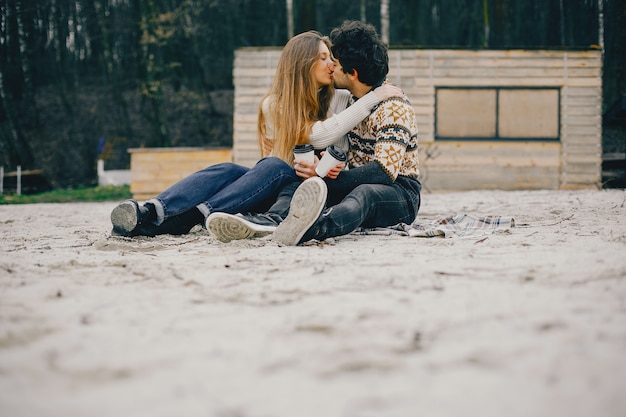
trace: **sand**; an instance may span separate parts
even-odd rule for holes
[[[595,191],[480,191],[424,195],[420,218],[429,221],[447,215],[463,213],[514,216],[517,225],[509,231],[473,238],[428,238],[350,235],[311,246],[280,247],[267,238],[222,244],[201,230],[184,236],[131,239],[110,236],[109,214],[116,202],[0,206],[0,415],[5,416],[214,416],[218,417],[499,416],[625,416],[626,410],[626,194],[624,190]]]

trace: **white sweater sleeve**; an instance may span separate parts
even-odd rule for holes
[[[345,145],[344,136],[370,114],[373,107],[377,105],[380,101],[374,92],[370,92],[356,101],[356,102],[347,108],[348,101],[351,96],[350,92],[346,90],[336,90],[330,104],[328,115],[329,117],[323,121],[318,121],[313,124],[311,134],[309,138],[311,144],[317,149],[323,149],[332,144],[337,144],[346,150]],[[266,134],[269,140],[274,141],[274,126],[273,121],[269,115],[269,97],[267,97],[262,104],[262,110],[265,116],[266,130]]]
[[[311,144],[317,149],[324,149],[328,146],[342,140],[344,135],[357,125],[370,114],[373,107],[379,103],[379,99],[372,91],[359,99],[349,107],[347,107],[348,101],[351,95],[347,90],[336,90],[330,105],[329,116],[326,120],[315,122],[309,139]]]

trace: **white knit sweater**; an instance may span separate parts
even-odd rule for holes
[[[331,101],[328,113],[328,118],[323,121],[319,121],[314,123],[311,134],[309,138],[311,144],[317,149],[323,149],[332,144],[340,146],[347,152],[348,150],[348,142],[345,135],[353,128],[369,115],[372,109],[379,103],[379,99],[374,92],[370,92],[348,107],[348,102],[352,94],[347,90],[341,89],[337,89]],[[264,114],[266,122],[266,133],[269,140],[273,141],[274,137],[274,124],[269,115],[269,109],[270,97],[267,97],[262,104],[262,110]]]

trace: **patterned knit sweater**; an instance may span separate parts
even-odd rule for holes
[[[417,126],[413,107],[405,96],[404,98],[394,97],[386,100],[374,107],[370,116],[350,131],[348,135],[350,146],[349,159],[349,167],[359,167],[373,161],[377,162],[390,178],[395,181],[398,175],[417,178],[419,174],[418,145]],[[352,103],[357,99],[351,98]]]

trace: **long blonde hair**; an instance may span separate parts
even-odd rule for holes
[[[319,42],[324,42],[330,49],[331,45],[329,39],[316,31],[308,31],[292,37],[284,47],[278,63],[272,86],[259,105],[258,128],[258,138],[262,158],[270,153],[291,165],[293,162],[292,149],[294,145],[308,143],[312,127],[315,122],[326,118],[330,103],[334,90],[333,85],[325,86],[319,89],[314,79],[313,67],[319,58]],[[266,135],[266,122],[262,109],[264,100],[269,96],[269,116],[273,123],[274,132],[273,143]]]

